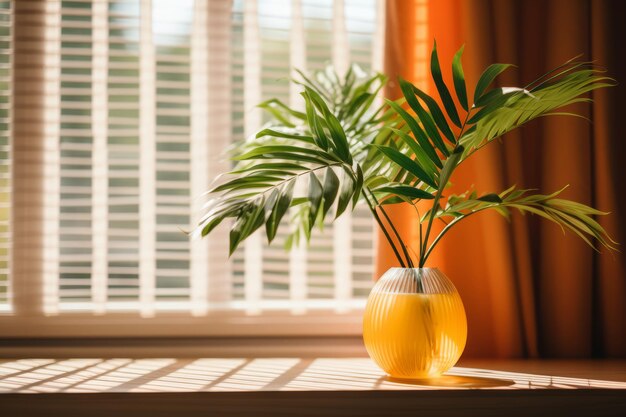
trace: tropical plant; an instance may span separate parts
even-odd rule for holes
[[[439,96],[439,101],[406,80],[399,80],[404,99],[382,103],[376,98],[387,79],[381,74],[367,75],[355,65],[341,78],[330,68],[308,76],[301,72],[295,82],[302,86],[303,111],[297,110],[274,98],[259,105],[273,116],[273,121],[251,138],[235,147],[233,153],[234,168],[210,191],[206,211],[195,233],[205,236],[226,219],[234,220],[230,231],[230,254],[234,252],[242,241],[264,225],[269,243],[275,238],[278,226],[288,218],[292,229],[286,246],[299,242],[302,235],[309,239],[313,227],[335,219],[359,201],[365,201],[402,267],[423,267],[438,242],[454,225],[478,212],[493,210],[508,218],[511,210],[538,215],[573,232],[594,248],[594,239],[609,249],[615,249],[616,244],[594,218],[605,213],[580,203],[559,198],[562,190],[546,195],[513,187],[499,193],[490,193],[479,196],[473,189],[459,195],[444,195],[454,172],[462,162],[494,140],[538,117],[568,114],[557,110],[573,103],[591,101],[585,93],[615,84],[589,63],[573,59],[550,71],[524,87],[490,87],[497,76],[512,65],[494,63],[484,71],[474,89],[472,100],[468,95],[461,59],[463,47],[454,55],[452,66],[453,89],[444,82],[435,44],[431,56],[430,70]],[[417,202],[428,200],[428,208],[419,215],[419,248],[411,248],[401,237],[385,209],[388,204],[405,203],[418,209]],[[431,236],[433,223],[437,218],[447,223],[437,236]]]

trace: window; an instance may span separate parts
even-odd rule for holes
[[[105,0],[39,1],[0,1],[0,196],[0,309],[17,314],[29,302],[46,315],[60,315],[78,311],[102,314],[118,310],[138,311],[146,318],[168,309],[203,315],[211,310],[237,310],[255,314],[269,310],[303,313],[318,309],[345,311],[362,306],[372,278],[375,234],[367,209],[358,207],[353,214],[317,233],[309,245],[285,253],[278,239],[270,248],[259,233],[228,261],[225,229],[202,241],[190,241],[182,231],[192,229],[203,203],[201,196],[210,186],[211,179],[229,167],[222,154],[229,144],[254,133],[267,119],[255,105],[274,96],[298,106],[298,91],[287,82],[294,67],[308,70],[321,69],[330,63],[343,72],[352,61],[366,70],[382,69],[382,0]],[[40,135],[26,137],[29,101],[16,93],[28,81],[39,82],[29,87],[44,97]],[[42,187],[40,194],[29,194],[29,181],[23,174],[39,162],[43,167],[39,177]],[[29,258],[26,243],[41,238],[43,259]],[[37,236],[19,235],[16,226]],[[43,213],[41,218],[27,210]]]

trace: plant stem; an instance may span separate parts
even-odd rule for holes
[[[415,203],[411,203],[417,213],[417,217],[419,226],[419,247],[418,245],[419,250],[419,254],[418,263],[420,259],[421,261],[422,251],[422,245],[423,233],[422,228],[421,215],[417,206]]]
[[[376,207],[379,207],[385,218],[392,229],[401,247],[407,262],[409,268],[413,268],[414,266],[410,255],[399,233],[395,227],[393,223],[382,206],[377,200],[375,196],[372,191],[367,189],[375,203]]]
[[[434,200],[426,230],[422,247],[420,251],[421,255],[419,263],[419,268],[423,268],[425,264],[426,258],[424,256],[428,246],[428,240],[431,230],[435,215],[439,206],[439,201],[441,197],[445,184],[441,185],[437,192]]]
[[[396,257],[400,263],[401,267],[406,268],[406,264],[404,262],[391,237],[385,227],[377,212],[376,211],[376,207],[370,201],[365,192],[363,192],[364,197],[374,217],[392,249]]]
[[[450,228],[460,220],[454,220],[444,228],[434,240],[426,252],[423,257],[423,263],[425,263],[434,247]]]
[[[425,264],[425,262],[436,245],[447,232],[456,224],[462,220],[474,214],[493,207],[494,206],[488,206],[471,212],[453,220],[442,230],[434,240],[424,255],[423,259]]]
[[[385,236],[394,253],[400,264],[403,268],[407,266],[406,265],[399,252],[394,242],[379,216],[376,210],[378,203],[375,197],[369,188],[363,186],[363,195],[368,206],[378,225]],[[343,165],[344,171],[350,175],[353,181],[357,182],[357,178],[350,165],[344,163]],[[370,201],[367,195],[366,191],[368,191],[374,201],[374,204]],[[395,232],[395,229],[392,222],[387,218],[391,226]],[[402,245],[402,242],[398,235],[397,235],[400,242]],[[407,257],[408,261],[411,262],[409,257]]]
[[[423,243],[419,265],[420,268],[423,268],[425,264],[427,258],[426,254],[428,246],[428,241],[433,222],[439,207],[439,201],[442,195],[444,187],[447,185],[445,184],[439,184],[439,187],[435,196],[428,223]],[[461,127],[461,129],[456,141],[456,145],[452,153],[460,146],[459,141],[463,134],[472,110],[468,111]],[[431,251],[434,246],[432,244],[428,253]],[[453,167],[450,173],[450,177],[452,173],[455,167]]]

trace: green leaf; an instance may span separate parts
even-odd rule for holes
[[[322,113],[327,126],[330,132],[332,140],[338,155],[343,160],[350,164],[353,162],[350,154],[349,145],[344,130],[336,117],[330,111],[323,99],[313,90],[307,87],[306,87],[306,93],[314,104]]]
[[[247,187],[257,186],[261,184],[270,184],[270,185],[274,182],[280,181],[283,179],[281,177],[261,175],[250,175],[252,176],[239,177],[231,180],[214,188],[209,191],[211,193],[216,193],[227,190],[236,189],[240,186],[249,186]]]
[[[328,212],[334,202],[339,190],[339,179],[335,173],[334,173],[333,169],[329,167],[326,171],[324,182],[323,207],[323,217]]]
[[[262,156],[267,157],[268,155],[280,153],[289,153],[297,155],[314,156],[324,159],[328,158],[332,158],[332,156],[325,152],[300,146],[282,145],[260,145],[262,146],[257,146],[242,155],[236,156],[231,159],[236,160],[245,160],[254,159],[255,157]]]
[[[604,212],[591,207],[584,204],[569,200],[561,199],[557,198],[553,198],[546,203],[550,205],[558,207],[564,207],[572,211],[580,212],[580,213],[588,215],[606,215],[610,213]]]
[[[311,172],[309,175],[309,187],[308,198],[310,203],[309,222],[309,230],[313,227],[322,201],[323,193],[323,189],[322,185],[319,180],[315,174]]]
[[[315,110],[314,106],[310,97],[306,92],[300,93],[305,99],[305,106],[307,117],[308,124],[310,128],[313,133],[315,142],[318,146],[324,150],[328,150],[329,145],[329,141],[319,120]]]
[[[477,200],[485,202],[496,203],[502,203],[502,200],[499,195],[494,193],[489,193],[491,194],[486,194],[482,196],[477,198]]]
[[[449,152],[442,140],[437,130],[437,126],[451,142],[455,144],[455,138],[453,133],[450,129],[442,112],[434,99],[426,94],[410,83],[399,77],[400,88],[409,105],[414,111],[424,126],[429,136],[435,145],[444,155],[448,156]],[[430,114],[427,113],[416,98],[416,93],[425,102],[429,109]]]
[[[440,174],[439,183],[440,189],[443,189],[447,184],[452,173],[454,169],[458,164],[464,151],[464,147],[459,145],[448,158],[445,162],[442,170]]]
[[[290,133],[278,131],[279,130],[271,129],[267,128],[260,131],[256,134],[256,138],[261,138],[267,136],[290,139],[294,139],[306,142],[311,144],[315,143],[314,138],[310,136]]]
[[[227,216],[219,216],[207,221],[201,231],[201,235],[202,237],[206,236],[211,233],[211,231],[215,229],[226,217]]]
[[[294,207],[294,206],[306,204],[308,201],[307,197],[295,197],[297,198],[293,198],[292,201],[291,206]]]
[[[377,146],[377,148],[387,156],[391,160],[409,172],[422,182],[434,188],[438,188],[435,182],[415,161],[393,148],[386,146]]]
[[[497,76],[507,69],[513,65],[509,64],[503,64],[497,63],[489,66],[482,74],[476,86],[474,94],[474,103],[478,102],[485,90],[493,81]]]
[[[250,219],[247,223],[244,228],[244,238],[250,235],[265,223],[265,198],[261,198],[261,200],[255,210],[251,213]]]
[[[511,194],[515,191],[516,191],[516,185],[514,185],[510,187],[503,191],[498,194],[501,199],[508,199]]]
[[[340,190],[339,195],[335,217],[336,218],[340,216],[344,212],[348,206],[354,193],[354,187],[355,183],[350,175],[344,170],[343,175],[343,179]]]
[[[487,106],[492,107],[501,106],[506,103],[509,97],[513,97],[515,93],[520,93],[528,95],[530,97],[534,98],[531,92],[523,88],[513,87],[501,87],[499,88],[494,88],[489,91],[481,96],[474,104],[478,107]]]
[[[390,183],[389,179],[385,176],[381,175],[368,175],[370,176],[366,176],[366,178],[364,182],[364,186],[369,187],[367,188],[373,189],[378,187]]]
[[[278,145],[267,145],[263,146],[257,146],[244,154],[231,158],[234,160],[244,161],[249,160],[271,160],[275,161],[280,159],[296,161],[300,163],[307,162],[323,165],[328,165],[334,162],[340,162],[337,158],[330,154],[323,151],[300,146]]]
[[[269,216],[271,213],[275,204],[278,199],[280,193],[279,189],[282,187],[274,187],[271,192],[270,195],[265,201],[264,205],[265,215]]]
[[[293,124],[289,120],[285,121],[287,118],[285,113],[296,118],[300,120],[306,120],[306,115],[303,113],[290,108],[286,105],[280,100],[273,98],[275,99],[266,100],[257,106],[268,111],[284,124],[288,126]],[[279,113],[280,117],[277,116]]]
[[[454,56],[452,66],[453,80],[455,89],[459,102],[464,110],[468,111],[468,104],[465,79],[461,59],[464,49],[463,45],[456,53]]]
[[[259,183],[243,184],[238,186],[232,187],[228,190],[221,194],[226,197],[233,198],[247,198],[250,194],[254,193],[254,196],[258,196],[259,194],[264,193],[268,188],[275,187],[276,183],[263,182],[265,183]],[[244,193],[238,193],[238,191],[244,191]]]
[[[436,42],[434,43],[431,55],[431,73],[443,104],[452,122],[460,128],[462,125],[458,113],[449,91],[445,83],[444,83],[441,70],[437,53]]]
[[[511,215],[509,210],[505,207],[500,205],[495,205],[490,208],[496,211],[496,212],[508,220],[510,220]]]
[[[265,110],[273,116],[273,118],[284,124],[286,126],[291,128],[295,127],[295,124],[290,121],[288,117],[287,117],[278,109],[274,107],[269,106],[264,108]],[[261,107],[260,105],[257,107]]]
[[[345,162],[351,165],[353,161],[351,155],[349,145],[347,140],[346,135],[341,125],[338,120],[334,115],[329,112],[326,116],[326,118],[333,142],[337,151],[338,156]]]
[[[327,159],[320,157],[315,157],[304,154],[300,154],[287,152],[276,152],[269,154],[266,153],[261,154],[249,159],[260,160],[288,160],[295,161],[301,163],[310,163],[320,165],[329,165],[329,161]]]
[[[579,54],[560,65],[550,70],[528,84],[525,88],[533,90],[537,86],[539,87],[555,78],[563,75],[569,72],[577,69],[583,66],[593,64],[593,62],[576,61],[583,56],[583,54]]]
[[[406,203],[407,199],[403,197],[396,196],[392,196],[392,197],[387,198],[379,202],[380,205],[389,205],[393,204]]]
[[[242,240],[242,232],[246,222],[249,217],[243,215],[238,217],[234,225],[231,229],[229,235],[229,256],[231,256],[236,250],[238,246]]]
[[[440,168],[443,166],[436,152],[425,134],[419,126],[415,119],[409,114],[399,105],[392,101],[387,100],[387,102],[402,118],[407,124],[421,147],[434,164]]]
[[[331,98],[328,91],[322,86],[309,78],[299,69],[294,69],[302,78],[305,82],[301,82],[297,80],[293,80],[298,84],[309,87],[312,89],[316,90],[319,94],[323,95],[327,99]]]
[[[353,209],[356,204],[357,204],[358,200],[360,197],[364,179],[363,173],[360,166],[358,164],[357,167],[357,178],[352,199]]]
[[[456,139],[445,118],[439,107],[434,99],[413,85],[414,92],[427,104],[430,114],[426,113],[423,117],[431,116],[437,126],[452,145],[456,143]],[[440,136],[436,136],[434,141],[437,140],[436,145],[447,157],[449,155],[449,151],[441,140]]]
[[[266,231],[268,242],[272,242],[275,237],[279,224],[287,211],[291,203],[293,195],[293,192],[296,181],[292,180],[286,185],[277,199],[269,216],[266,222]]]
[[[582,69],[568,73],[564,76],[553,79],[548,83],[540,83],[529,93],[522,89],[502,89],[507,91],[514,90],[510,93],[504,92],[490,101],[477,113],[472,118],[476,123],[472,127],[473,131],[465,133],[460,141],[468,151],[473,150],[536,118],[548,114],[561,107],[588,100],[582,96],[589,91],[613,85],[613,81],[590,69]]]
[[[301,165],[289,163],[273,163],[272,162],[268,163],[254,164],[231,172],[234,174],[245,173],[253,171],[275,170],[292,171],[297,171],[306,170],[307,168]]]
[[[343,85],[341,89],[342,94],[345,98],[346,97],[348,96],[356,80],[356,77],[354,73],[354,69],[351,65],[345,75]]]
[[[366,105],[363,107],[369,107],[365,104],[370,101],[371,98],[375,98],[375,95],[368,92],[364,92],[358,96],[351,102],[346,110],[346,115],[354,115],[358,111],[361,106]]]
[[[374,191],[380,192],[384,192],[398,195],[410,198],[411,199],[434,199],[433,195],[425,191],[418,188],[402,185],[395,185],[391,186],[380,187]]]
[[[230,232],[230,243],[229,254],[231,257],[241,242],[245,239],[264,223],[264,199],[262,199],[260,203],[254,206],[243,215],[239,217]]]
[[[284,243],[284,250],[288,252],[292,250],[294,246],[294,241],[299,239],[299,231],[298,228],[295,232],[287,236]]]
[[[424,152],[422,148],[419,145],[414,139],[404,132],[398,129],[392,128],[388,128],[392,131],[398,135],[409,147],[412,151],[415,156],[417,163],[428,173],[433,177],[439,172],[437,168]]]

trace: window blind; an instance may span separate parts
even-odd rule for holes
[[[38,147],[25,149],[10,145],[24,139],[11,126],[12,72],[22,70],[12,63],[27,42],[12,43],[14,1],[0,2],[0,194],[0,304],[10,309],[12,287],[23,295],[27,280],[41,291],[29,299],[41,299],[43,313],[54,314],[68,310],[85,310],[100,313],[121,309],[137,310],[147,317],[162,309],[176,309],[204,315],[208,310],[237,308],[255,312],[271,307],[299,312],[321,306],[346,309],[365,297],[370,287],[374,257],[374,227],[366,208],[358,207],[352,214],[314,234],[311,243],[285,253],[283,245],[287,230],[269,247],[260,233],[252,237],[229,261],[227,251],[228,230],[219,230],[204,240],[190,241],[184,232],[194,227],[212,179],[230,166],[223,154],[228,145],[252,134],[269,120],[255,105],[274,96],[300,107],[299,93],[288,81],[293,69],[318,70],[330,63],[343,72],[352,61],[367,69],[382,69],[383,0],[243,0],[225,1],[193,0],[96,0],[48,1],[22,0],[17,18],[42,26],[38,43],[43,62],[38,79],[44,99],[40,136],[28,139],[38,142]],[[24,187],[10,182],[10,167],[25,154],[38,156],[43,164],[40,236],[43,248],[39,278],[28,278],[21,258],[10,257],[11,225],[9,212]],[[23,231],[26,218],[12,217]],[[10,272],[9,261],[14,259],[16,275]]]

